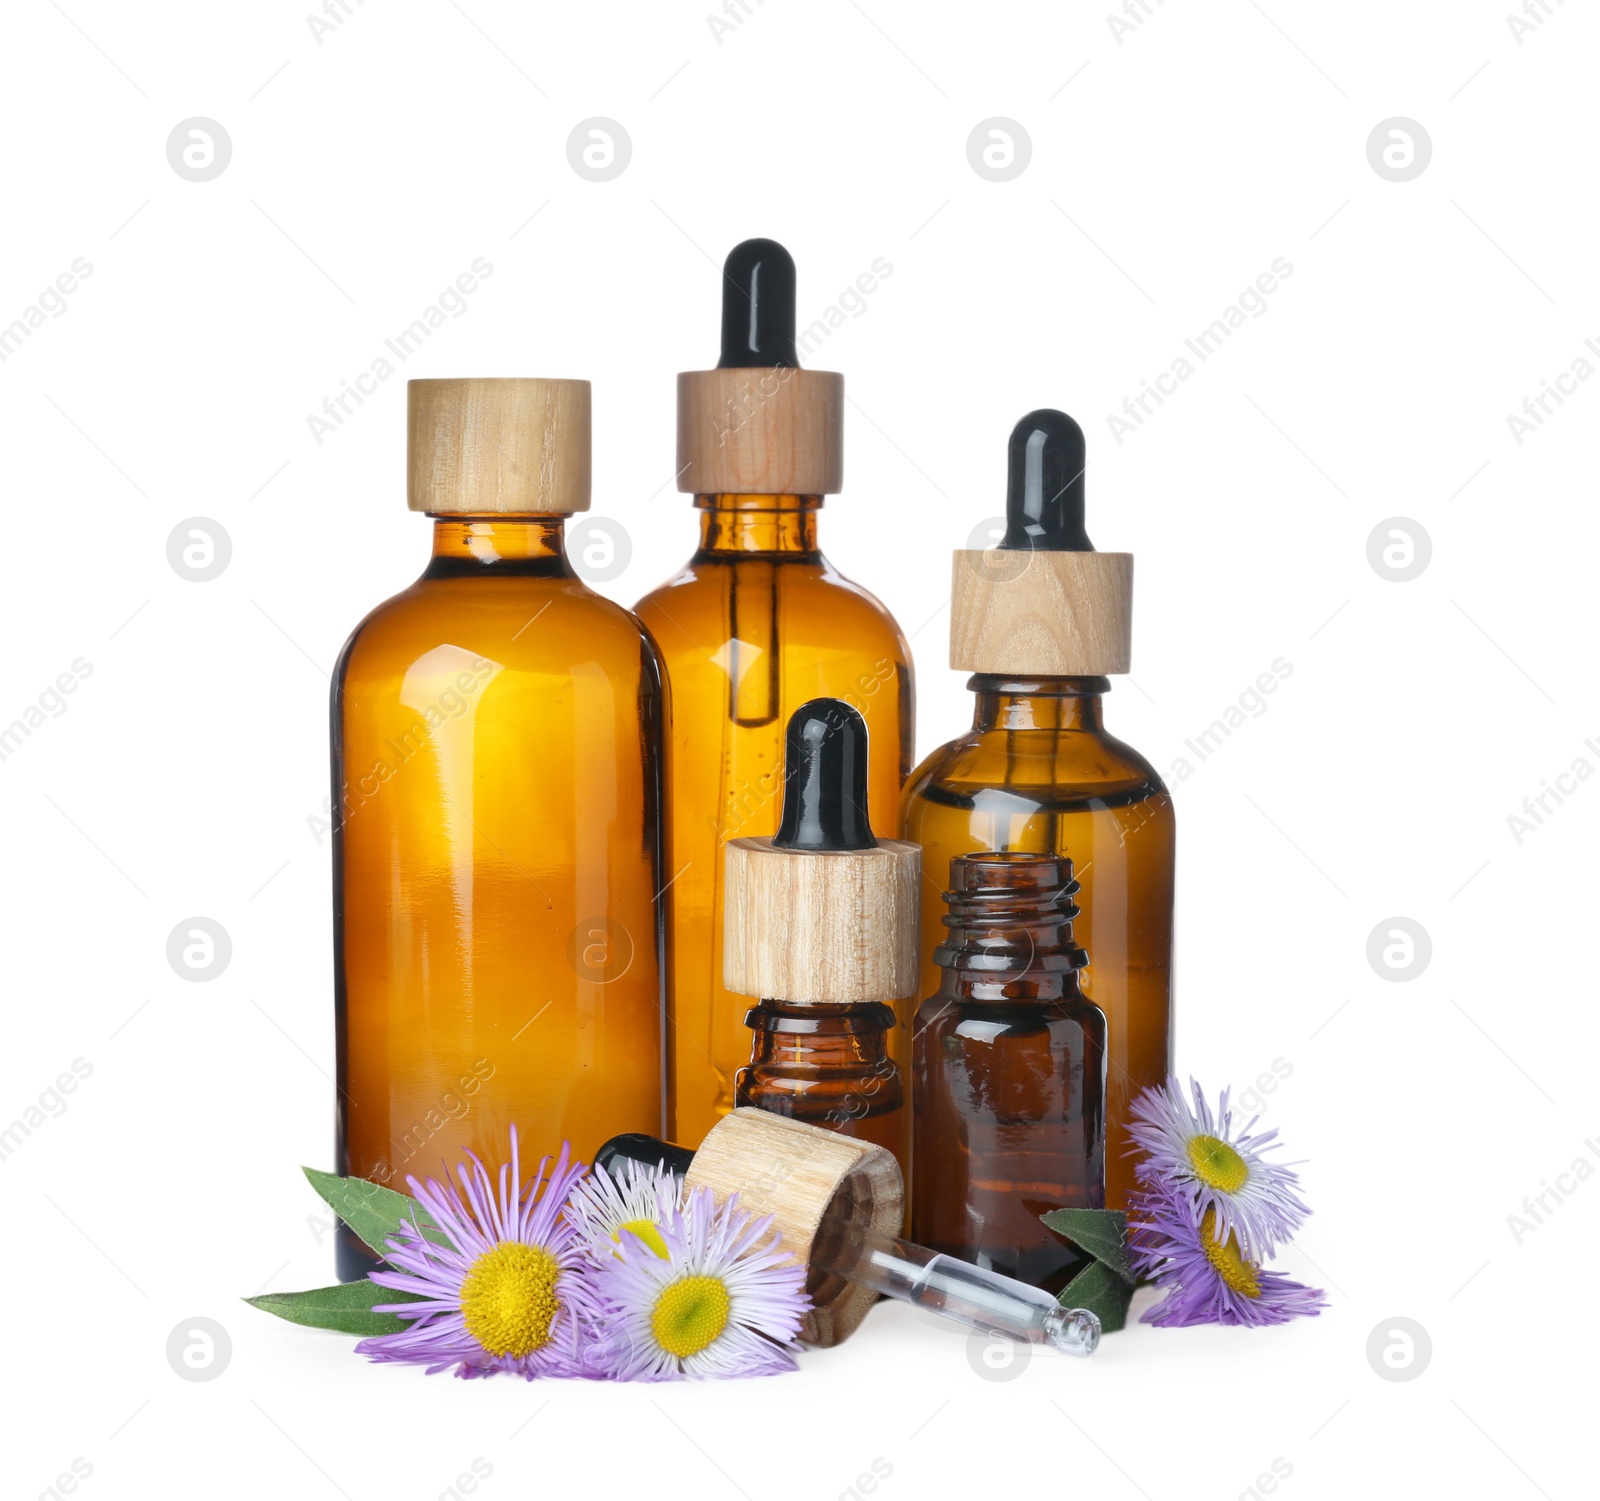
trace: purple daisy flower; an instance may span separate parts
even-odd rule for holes
[[[1215,1116],[1197,1082],[1191,1079],[1192,1109],[1175,1077],[1163,1088],[1146,1089],[1133,1103],[1129,1134],[1145,1154],[1136,1171],[1146,1188],[1171,1187],[1190,1203],[1192,1223],[1199,1225],[1209,1210],[1224,1241],[1236,1234],[1246,1254],[1260,1260],[1297,1231],[1310,1211],[1297,1195],[1298,1176],[1289,1166],[1265,1161],[1262,1151],[1277,1146],[1277,1129],[1251,1134],[1254,1116],[1235,1133],[1227,1090],[1223,1090]]]
[[[796,1368],[794,1339],[810,1303],[804,1291],[805,1269],[786,1251],[777,1235],[765,1240],[773,1217],[754,1218],[738,1209],[736,1195],[718,1206],[709,1188],[695,1190],[681,1209],[673,1205],[657,1225],[665,1254],[630,1229],[622,1228],[616,1253],[603,1258],[594,1273],[607,1333],[594,1352],[609,1377],[621,1380],[667,1380],[685,1377],[740,1377],[775,1374]]]
[[[660,1227],[681,1207],[682,1179],[668,1168],[628,1159],[619,1163],[614,1173],[598,1167],[574,1188],[563,1212],[577,1230],[591,1261],[602,1263],[617,1256],[622,1232],[628,1231],[642,1239],[659,1257],[668,1255]]]
[[[1188,1194],[1171,1184],[1159,1184],[1130,1196],[1128,1207],[1129,1255],[1136,1273],[1167,1292],[1162,1301],[1144,1313],[1143,1321],[1157,1326],[1184,1327],[1207,1323],[1254,1327],[1285,1323],[1296,1317],[1316,1315],[1326,1304],[1325,1295],[1246,1258],[1236,1234],[1220,1232],[1217,1212],[1208,1206],[1196,1219]]]
[[[401,1225],[386,1254],[396,1271],[370,1274],[374,1284],[419,1296],[422,1301],[377,1305],[375,1309],[415,1321],[407,1330],[362,1340],[356,1348],[377,1361],[424,1364],[430,1374],[454,1366],[459,1377],[475,1377],[506,1370],[527,1377],[592,1375],[585,1356],[596,1306],[578,1233],[561,1212],[570,1191],[586,1170],[582,1163],[571,1163],[565,1142],[552,1170],[547,1156],[526,1185],[521,1179],[517,1132],[511,1127],[511,1162],[500,1166],[497,1187],[476,1155],[457,1169],[461,1185],[407,1179],[416,1201],[429,1213],[450,1244],[443,1246],[423,1237],[414,1223]]]

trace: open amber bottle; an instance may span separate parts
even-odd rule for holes
[[[909,1160],[909,1119],[902,1076],[887,1047],[897,1023],[893,1001],[913,994],[917,970],[917,896],[921,854],[913,845],[875,838],[869,824],[868,734],[862,715],[843,701],[824,698],[802,705],[788,721],[782,819],[776,836],[734,839],[726,848],[725,981],[732,990],[762,999],[744,1017],[755,1038],[748,1062],[735,1076],[736,1105],[757,1107],[884,1147],[895,1155],[903,1175]]]
[[[736,1074],[736,1102],[800,1120],[884,1147],[906,1166],[909,1117],[903,1080],[888,1051],[887,1038],[897,1023],[894,1008],[881,1002],[788,1004],[768,998],[746,1012],[746,1025],[755,1033],[750,1062]]]
[[[1080,991],[1078,976],[1088,957],[1074,942],[1075,892],[1071,860],[1012,852],[959,856],[950,863],[946,935],[934,952],[943,982],[921,1005],[915,1019],[912,1237],[928,1247],[1056,1293],[1083,1267],[1085,1259],[1039,1220],[1053,1208],[1104,1208],[1105,1017]]]
[[[435,1175],[469,1148],[486,1161],[502,1159],[513,1122],[538,1152],[566,1141],[587,1157],[625,1121],[652,1132],[662,1125],[660,923],[663,688],[655,649],[635,618],[576,578],[563,550],[564,517],[589,505],[589,390],[586,381],[465,380],[411,382],[409,506],[433,515],[433,556],[419,579],[360,623],[341,654],[333,687],[335,974],[338,1072],[338,1171],[404,1188],[407,1175]],[[353,1237],[340,1238],[340,1275],[362,1275],[372,1258]]]
[[[823,498],[842,485],[843,377],[799,368],[794,336],[795,266],[782,245],[752,239],[729,254],[723,282],[723,338],[719,368],[678,376],[678,489],[694,494],[701,521],[699,546],[683,570],[635,607],[661,650],[671,688],[669,811],[671,837],[673,1010],[668,1034],[670,1122],[676,1138],[696,1143],[735,1104],[735,1075],[749,1058],[748,997],[727,988],[723,973],[723,846],[733,838],[774,834],[781,814],[784,727],[795,708],[818,696],[843,699],[864,717],[870,732],[868,784],[876,835],[894,837],[898,796],[913,756],[913,690],[909,648],[893,618],[873,596],[838,573],[818,548],[818,514]],[[910,1056],[903,1022],[890,1035],[890,1054],[903,1070]]]
[[[958,551],[953,568],[951,666],[973,673],[967,686],[977,695],[972,729],[932,753],[910,776],[902,804],[902,835],[924,846],[923,993],[937,987],[942,909],[937,885],[954,857],[985,850],[1071,856],[1081,885],[1076,933],[1092,958],[1082,989],[1105,1013],[1108,1030],[1107,1207],[1122,1209],[1135,1180],[1126,1126],[1132,1101],[1144,1088],[1164,1084],[1171,1070],[1175,822],[1171,798],[1150,762],[1104,729],[1101,696],[1111,688],[1105,675],[1129,670],[1132,556],[1094,551],[1084,529],[1084,436],[1069,416],[1045,409],[1025,416],[1011,435],[1006,537],[994,551]]]

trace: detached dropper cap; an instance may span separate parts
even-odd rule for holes
[[[754,1216],[771,1216],[784,1251],[813,1273],[807,1281],[812,1304],[801,1321],[800,1338],[807,1344],[827,1347],[840,1343],[859,1326],[880,1295],[872,1286],[812,1269],[813,1250],[839,1255],[842,1248],[861,1244],[863,1236],[895,1237],[901,1229],[905,1190],[897,1160],[885,1147],[755,1107],[739,1107],[720,1119],[694,1151],[633,1132],[610,1139],[596,1152],[595,1165],[616,1177],[630,1160],[650,1168],[662,1165],[684,1176],[686,1194],[707,1188],[720,1205],[736,1194],[740,1209]]]
[[[998,549],[956,551],[953,562],[950,665],[957,670],[1014,677],[1095,676],[1129,671],[1131,652],[1132,554],[1095,552],[1085,528],[1086,447],[1082,430],[1070,416],[1052,408],[1027,413],[1014,427],[1009,443],[1006,530]]]
[[[796,339],[796,271],[790,252],[774,240],[756,238],[739,243],[726,258],[722,282],[721,350],[716,370],[681,373],[678,378],[678,490],[690,493],[794,494],[817,495],[836,493],[842,486],[843,377],[834,373],[800,370]]]
[[[859,712],[839,699],[812,699],[792,714],[787,729],[783,814],[777,836],[729,840],[725,852],[724,985],[736,994],[795,1003],[889,1001],[912,994],[917,983],[921,847],[901,841],[876,839],[871,831],[867,801],[867,727]]]

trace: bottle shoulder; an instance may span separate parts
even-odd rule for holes
[[[1161,777],[1141,753],[1104,730],[991,730],[971,730],[932,751],[913,771],[906,784],[903,803],[908,816],[920,800],[969,807],[986,792],[1053,807],[1103,800],[1130,803],[1168,795]]]
[[[1052,1036],[1079,1033],[1101,1042],[1107,1030],[1103,1010],[1081,994],[1039,1001],[1018,999],[1003,1001],[963,999],[941,987],[921,1003],[913,1019],[913,1029],[919,1039],[928,1038],[934,1042],[948,1036],[992,1044],[1014,1039],[1026,1042],[1038,1038],[1041,1028]]]
[[[480,659],[501,667],[542,671],[600,669],[614,676],[658,675],[659,656],[647,630],[631,611],[597,593],[575,577],[517,576],[504,578],[423,578],[376,606],[355,626],[340,656],[338,678],[367,671],[385,677],[423,662],[435,666],[448,656]]]
[[[730,621],[730,607],[744,588],[758,590],[765,601],[777,596],[790,645],[850,647],[909,667],[910,650],[898,623],[885,605],[867,589],[842,575],[819,553],[790,558],[756,553],[728,558],[697,553],[678,574],[642,597],[634,608],[669,657],[691,650],[714,654]]]

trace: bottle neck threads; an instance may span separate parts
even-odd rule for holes
[[[945,940],[935,949],[934,960],[944,971],[943,993],[955,999],[995,1003],[1044,1003],[1078,996],[1078,972],[1088,964],[1088,953],[1074,945],[1072,922],[1080,910],[1071,899],[1079,890],[1069,859],[1026,852],[995,852],[956,857],[951,863]]]

